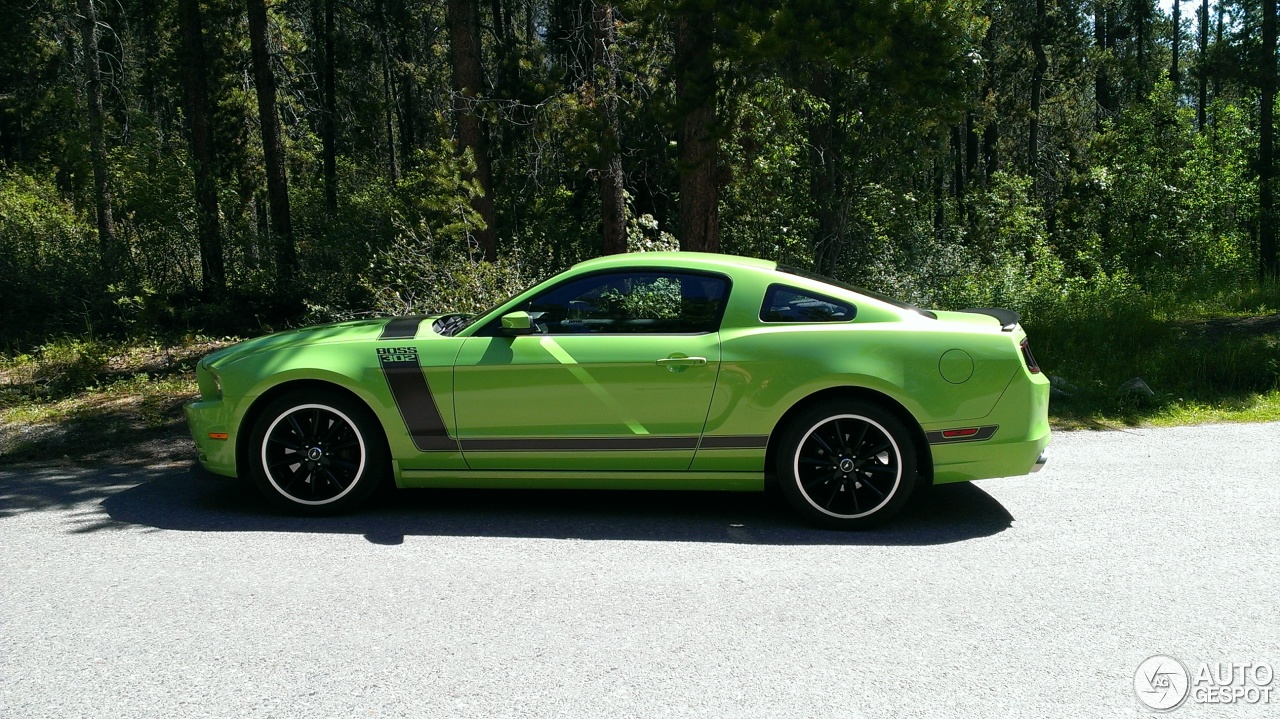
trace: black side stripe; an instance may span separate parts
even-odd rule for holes
[[[933,431],[926,433],[926,437],[930,445],[983,441],[991,438],[998,429],[998,425],[978,427],[978,432],[973,435],[961,437],[944,437],[942,431]]]
[[[416,354],[381,354],[379,359],[391,393],[415,445],[420,451],[439,450],[458,450],[457,441],[450,437],[426,380]]]
[[[534,438],[456,439],[450,436],[425,378],[416,352],[412,348],[394,349],[379,349],[379,361],[393,399],[411,437],[419,451],[588,451],[633,451],[690,450],[699,448],[699,439],[695,437],[663,437],[645,436],[590,438]],[[765,448],[768,436],[721,436],[702,438],[700,447],[710,449]],[[423,319],[406,317],[391,320],[380,339],[403,339],[414,336],[417,326]],[[393,325],[398,323],[401,327],[393,332]]]
[[[410,339],[415,338],[424,316],[406,316],[391,319],[385,326],[378,340]]]
[[[706,436],[702,438],[699,449],[759,449],[767,447],[769,438],[767,435],[745,435],[741,436]]]
[[[599,438],[544,438],[494,439],[464,439],[460,442],[464,451],[596,451],[619,450],[683,450],[694,449],[697,444],[697,437],[665,437],[640,436],[634,437]]]

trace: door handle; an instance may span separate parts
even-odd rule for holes
[[[656,365],[672,368],[702,365],[707,365],[707,359],[704,357],[672,356],[671,357],[661,358],[655,361]]]

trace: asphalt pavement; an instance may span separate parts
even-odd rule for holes
[[[419,490],[389,494],[356,515],[320,520],[274,515],[249,492],[180,462],[156,466],[11,466],[0,470],[0,717],[666,717],[1151,717],[1135,692],[1135,669],[1152,654],[1176,657],[1193,677],[1222,663],[1280,666],[1280,423],[1056,434],[1048,467],[1037,475],[938,488],[930,501],[876,532],[842,533],[808,528],[770,496],[756,494]],[[1280,717],[1280,678],[1269,701],[1207,704],[1192,695],[1171,716]]]

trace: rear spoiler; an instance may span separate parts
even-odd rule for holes
[[[1018,324],[1021,318],[1019,313],[1001,308],[969,308],[960,310],[960,312],[979,314],[990,316],[998,320],[1002,326],[1002,331],[1011,332]]]

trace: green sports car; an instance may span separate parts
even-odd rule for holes
[[[1048,383],[1037,366],[1016,313],[998,309],[929,311],[769,261],[724,255],[675,252],[616,255],[583,262],[481,314],[360,320],[283,332],[247,341],[211,354],[198,365],[199,398],[185,407],[201,463],[213,473],[250,478],[270,501],[291,511],[316,514],[349,510],[390,479],[399,487],[478,487],[762,490],[771,479],[799,514],[824,526],[861,529],[898,513],[918,487],[1033,472],[1046,462]]]

